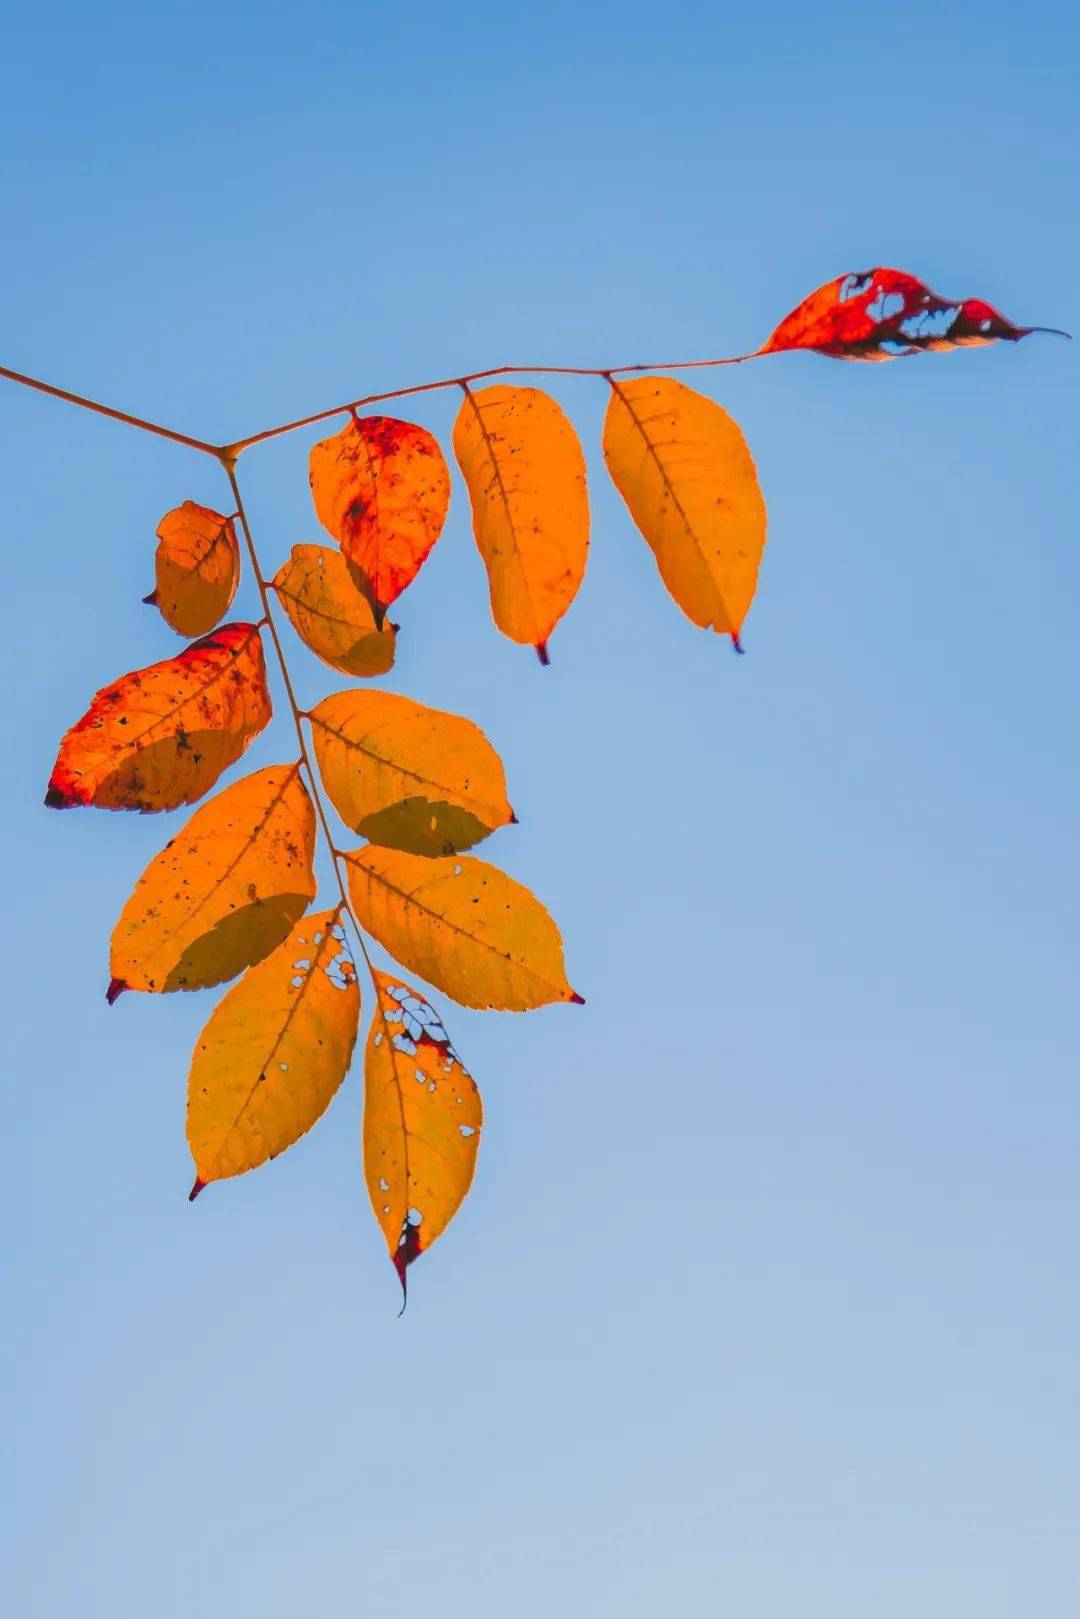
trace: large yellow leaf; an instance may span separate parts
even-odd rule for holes
[[[172,809],[200,798],[268,723],[272,712],[259,629],[251,624],[233,623],[192,644],[178,656],[124,676],[96,694],[88,711],[63,737],[44,803],[52,809],[81,805],[152,812]]]
[[[159,540],[155,559],[156,587],[146,601],[157,606],[167,623],[183,636],[203,636],[219,622],[234,598],[240,574],[240,553],[232,519],[190,500],[163,516],[156,532]]]
[[[535,647],[543,663],[547,661],[547,639],[577,593],[585,571],[590,533],[585,461],[574,428],[556,401],[537,388],[499,385],[467,392],[453,429],[454,450],[470,492],[475,540],[487,567],[493,616],[499,629],[513,641]]]
[[[462,1065],[436,1012],[416,990],[383,972],[375,972],[378,1005],[370,1027],[366,1051],[363,1144],[365,1179],[372,1206],[405,1291],[407,1266],[439,1237],[462,1203],[473,1179],[482,1125],[482,1103],[476,1084]]]
[[[376,691],[347,691],[324,699],[310,713],[313,743],[322,780],[337,811],[347,825],[375,843],[428,856],[447,854],[469,847],[512,819],[501,760],[482,732],[472,721],[427,707],[402,696]]]
[[[372,609],[342,553],[325,546],[294,545],[289,560],[281,566],[272,583],[297,633],[310,649],[327,664],[344,673],[359,677],[378,676],[388,671],[394,663],[397,628],[385,623],[380,630],[376,625]]]
[[[684,613],[700,626],[731,635],[738,651],[740,630],[754,596],[766,532],[766,512],[752,457],[740,428],[718,404],[677,381],[652,375],[631,381],[613,381],[603,432],[603,451],[609,471],[634,520],[653,551],[664,583]]]
[[[310,457],[310,482],[317,515],[362,578],[379,623],[388,606],[412,580],[441,533],[450,498],[449,471],[435,438],[420,426],[387,416],[356,417],[338,434],[314,445]]]
[[[351,899],[359,921],[398,961],[466,1007],[523,1010],[558,1001],[582,1001],[566,981],[560,932],[552,918],[531,892],[496,868],[473,857],[430,859],[395,850],[369,847],[344,856]]]
[[[284,938],[315,896],[313,865],[316,818],[297,765],[262,768],[221,792],[202,807],[148,865],[122,912],[112,935],[110,1002],[125,989],[158,992],[199,989],[226,981],[269,954]]]
[[[222,999],[201,1034],[192,1059],[188,1088],[187,1135],[197,1172],[192,1198],[209,1182],[243,1173],[278,1155],[308,1131],[326,1109],[348,1070],[358,1028],[360,998],[354,966],[345,948],[338,923],[340,908],[304,917],[274,952],[244,974]]]

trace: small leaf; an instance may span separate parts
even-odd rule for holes
[[[240,780],[204,804],[144,870],[112,934],[110,1002],[125,988],[157,993],[208,987],[227,980],[267,956],[282,941],[314,897],[315,816],[298,764],[268,766]]]
[[[523,1010],[558,1001],[581,1001],[566,981],[561,936],[551,916],[530,891],[490,864],[471,857],[430,859],[394,850],[370,847],[344,855],[349,889],[358,920],[403,965],[466,1007]]]
[[[816,290],[784,319],[757,353],[761,355],[795,349],[806,349],[845,360],[882,361],[924,352],[988,344],[998,340],[1017,341],[1035,331],[1067,336],[1053,328],[1016,326],[979,298],[952,302],[937,296],[919,279],[896,269],[880,267],[837,277]]]
[[[189,637],[205,635],[221,620],[234,598],[240,575],[240,553],[232,519],[190,500],[163,516],[157,530],[156,589],[147,600],[157,606],[166,622],[180,634]]]
[[[187,1137],[198,1172],[192,1197],[209,1182],[243,1173],[280,1154],[308,1131],[323,1114],[348,1071],[358,1028],[360,1000],[355,971],[336,925],[339,911],[325,911],[299,920],[286,940],[228,991],[206,1024],[193,1055],[188,1084]]]
[[[373,691],[348,691],[326,698],[311,711],[312,737],[320,774],[328,794],[344,823],[374,843],[429,856],[447,854],[472,846],[512,819],[501,760],[483,733],[472,721],[427,707],[399,695]]]
[[[635,522],[652,549],[664,583],[677,604],[694,623],[731,636],[738,650],[740,630],[753,599],[766,533],[766,512],[750,450],[738,425],[719,405],[676,380],[651,376],[613,383],[602,436],[606,465]]]
[[[450,492],[449,471],[435,438],[420,426],[388,417],[355,417],[340,433],[313,446],[310,458],[310,479],[316,514],[360,576],[379,625],[386,609],[411,582],[438,538],[448,510]]]
[[[440,1237],[466,1196],[473,1179],[482,1125],[482,1103],[476,1085],[463,1066],[440,1019],[422,995],[393,976],[376,971],[377,1007],[370,1028],[366,1050],[363,1134],[364,1171],[369,1198],[405,1292],[407,1266]]]
[[[454,451],[470,492],[474,535],[488,572],[493,617],[499,629],[514,642],[534,646],[545,663],[548,638],[578,592],[585,571],[589,539],[589,514],[584,457],[574,428],[556,401],[537,388],[502,386],[467,391],[453,429]]]
[[[297,633],[309,648],[330,667],[355,677],[370,677],[386,673],[393,666],[396,643],[396,627],[385,624],[379,630],[370,605],[348,563],[339,551],[317,545],[294,545],[289,560],[280,569],[271,583]]]
[[[235,622],[192,644],[178,656],[124,676],[96,694],[89,710],[63,737],[44,803],[52,808],[67,808],[79,805],[157,812],[193,802],[205,794],[267,724],[272,711],[258,626]]]

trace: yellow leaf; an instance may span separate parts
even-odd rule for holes
[[[251,624],[233,623],[190,645],[178,656],[124,676],[96,694],[86,714],[64,735],[45,799],[48,807],[65,808],[81,805],[152,812],[172,809],[200,798],[267,724],[272,714],[259,629]]]
[[[304,917],[271,955],[250,969],[224,996],[203,1030],[192,1058],[188,1088],[187,1135],[197,1172],[192,1198],[209,1182],[243,1173],[284,1151],[310,1129],[326,1109],[348,1070],[358,1028],[360,997],[354,968],[337,926],[340,908]]]
[[[309,649],[335,670],[357,677],[377,676],[387,672],[393,666],[396,642],[396,627],[384,624],[382,629],[377,628],[372,609],[341,552],[317,545],[297,545],[271,582],[294,628]]]
[[[550,915],[530,891],[490,864],[471,857],[428,859],[396,850],[369,847],[344,856],[349,889],[358,920],[398,961],[466,1007],[523,1010],[558,1001],[582,1001],[566,981],[560,932]]]
[[[631,381],[613,381],[603,432],[603,449],[607,467],[634,520],[653,551],[664,583],[681,609],[697,625],[730,635],[740,651],[739,632],[754,596],[766,532],[766,512],[752,457],[740,428],[719,405],[676,380],[649,376]]]
[[[427,707],[398,695],[374,691],[347,691],[324,699],[309,714],[316,757],[325,788],[344,823],[373,842],[431,857],[470,847],[512,819],[501,760],[484,735],[471,721]]]
[[[482,1103],[477,1087],[461,1063],[436,1012],[416,990],[383,972],[375,972],[378,1005],[369,1032],[366,1054],[363,1141],[365,1179],[371,1202],[404,1291],[407,1266],[439,1237],[460,1206],[473,1180],[482,1124]]]
[[[363,579],[378,622],[389,605],[413,579],[441,533],[450,498],[449,471],[435,438],[420,426],[387,416],[356,417],[338,434],[314,445],[310,457],[310,482],[317,516]]]
[[[574,427],[554,399],[536,388],[499,385],[466,393],[453,430],[454,451],[470,491],[475,539],[488,571],[492,613],[498,628],[513,641],[534,647],[546,664],[548,637],[575,597],[584,575],[589,543],[589,518],[585,462]]]
[[[220,621],[235,596],[240,570],[239,548],[232,519],[189,500],[163,517],[156,532],[159,540],[155,559],[156,589],[145,601],[157,606],[166,622],[181,635],[191,637],[205,635]]]
[[[126,988],[156,993],[204,988],[228,980],[267,955],[281,942],[314,897],[315,817],[298,764],[264,767],[221,792],[200,809],[148,865],[123,910],[112,934],[110,1003]]]

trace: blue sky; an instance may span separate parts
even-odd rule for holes
[[[9,1500],[3,1515],[10,1612],[38,1616],[385,1619],[726,1612],[754,1619],[1069,1612],[1080,1482],[1076,1019],[1076,345],[1036,337],[1021,346],[860,368],[798,355],[692,379],[737,415],[753,447],[770,507],[770,539],[743,660],[679,616],[599,464],[600,385],[558,385],[588,449],[595,533],[588,577],[544,670],[494,632],[459,482],[445,535],[407,599],[394,689],[477,719],[503,753],[520,822],[484,848],[550,903],[587,1005],[518,1017],[441,1009],[486,1098],[487,1124],[475,1191],[438,1249],[416,1267],[406,1317],[360,1182],[359,1085],[350,1081],[314,1134],[272,1166],[189,1204],[183,1108],[187,1059],[211,997],[104,999],[106,936],[132,883],[173,823],[40,807],[57,740],[100,683],[177,646],[146,608],[157,518],[180,499],[227,500],[213,462],[6,385],[0,393],[8,902],[4,982]],[[945,294],[985,296],[1015,320],[1077,328],[1077,18],[1066,5],[710,8],[686,5],[140,6],[11,6],[0,101],[5,138],[2,362],[213,439],[229,439],[336,400],[504,361],[599,364],[743,351],[823,279],[879,262],[908,268]],[[252,453],[240,467],[265,561],[319,536],[305,484],[310,432]],[[455,400],[434,395],[408,411],[448,443]],[[290,756],[284,720],[247,755],[251,766]],[[305,665],[306,697],[337,686]]]

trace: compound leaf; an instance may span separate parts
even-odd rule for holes
[[[284,938],[314,897],[315,816],[298,764],[268,766],[238,781],[203,806],[148,865],[124,907],[111,938],[109,1001],[128,988],[155,993],[204,988],[227,980],[267,956]]]
[[[385,622],[381,629],[375,623],[373,611],[344,555],[332,548],[314,545],[294,545],[289,560],[281,566],[272,584],[297,634],[322,661],[338,671],[358,678],[385,674],[393,665],[396,646],[396,627]]]
[[[740,651],[739,633],[754,596],[766,532],[766,511],[751,454],[740,428],[718,404],[674,379],[650,376],[630,381],[614,381],[603,430],[603,450],[607,467],[635,522],[654,553],[662,579],[677,604],[695,624],[729,635]]]
[[[198,1172],[191,1198],[209,1182],[243,1173],[282,1153],[312,1127],[323,1114],[348,1071],[358,1028],[360,999],[355,970],[338,925],[340,908],[303,917],[274,952],[246,972],[221,1000],[203,1030],[193,1055],[188,1082],[187,1137]]]
[[[192,644],[178,656],[125,675],[96,694],[86,714],[64,735],[44,802],[52,809],[81,805],[156,813],[193,802],[205,794],[267,724],[272,712],[259,629],[248,623],[233,623]]]
[[[156,586],[146,602],[157,606],[166,622],[180,634],[189,637],[206,635],[219,622],[233,601],[240,575],[240,552],[232,519],[189,499],[163,517],[156,531],[159,541],[155,560]]]
[[[345,824],[374,843],[429,856],[449,854],[471,846],[512,820],[502,763],[482,731],[469,720],[428,707],[399,695],[377,691],[347,691],[326,698],[309,713],[315,753],[324,787]]]

